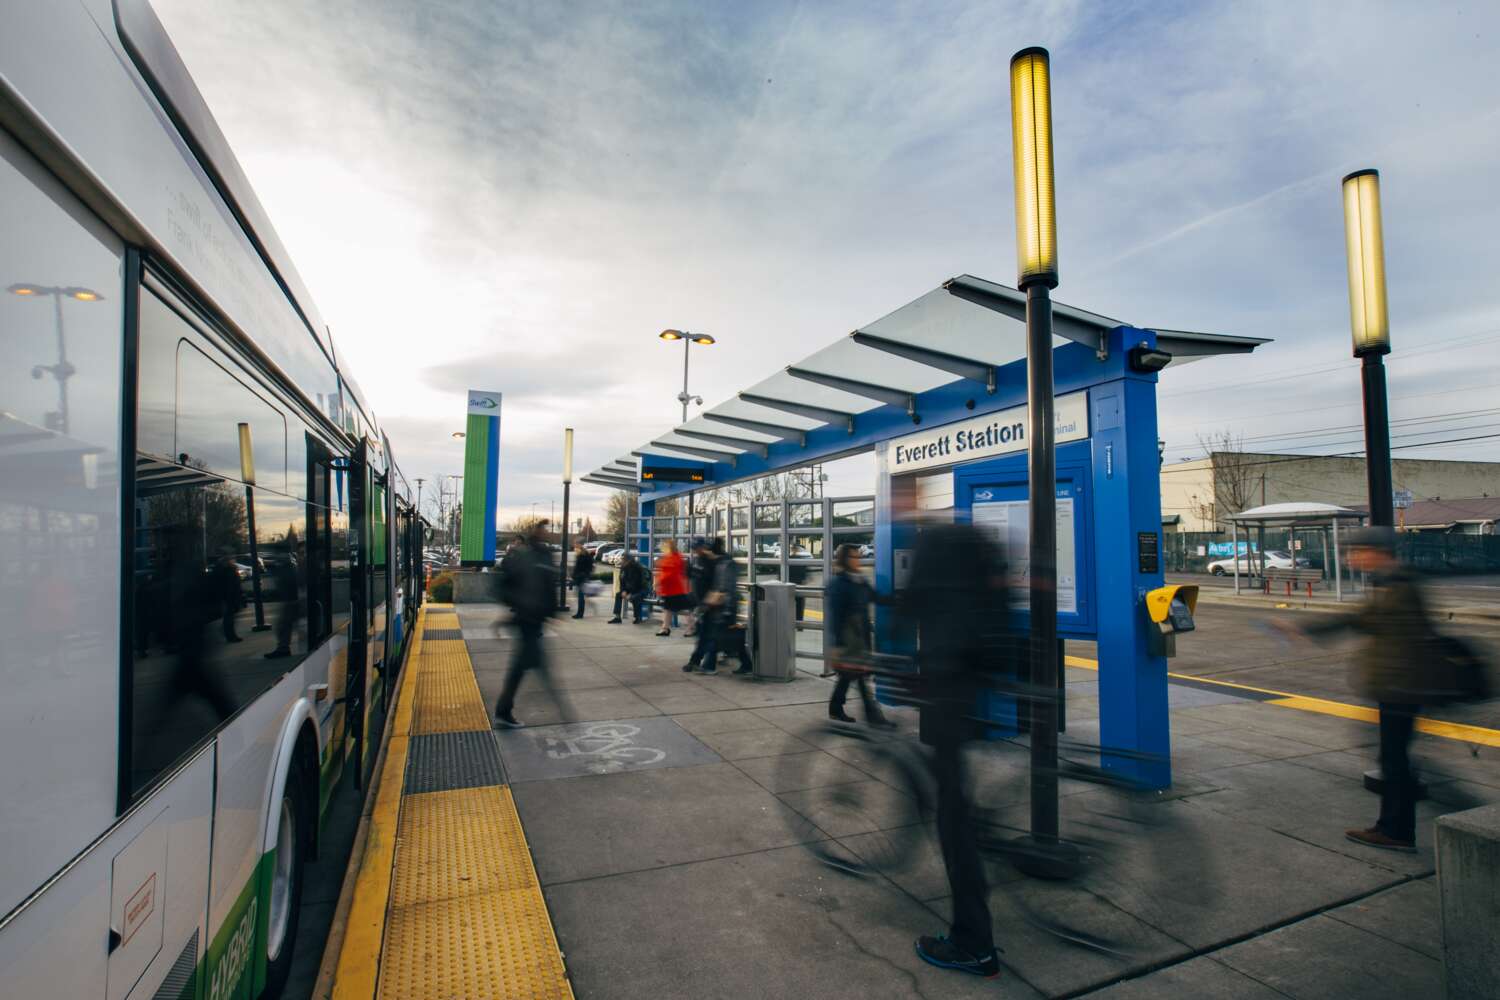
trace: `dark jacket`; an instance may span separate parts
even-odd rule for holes
[[[702,605],[712,586],[714,557],[699,553],[693,556],[689,563],[689,573],[690,591],[693,597],[695,605]]]
[[[591,577],[594,565],[594,556],[586,551],[582,551],[575,555],[571,571],[571,578],[575,584],[581,584]]]
[[[622,561],[620,569],[620,588],[622,592],[632,595],[644,593],[648,588],[648,579],[644,568],[638,560],[632,559]]]
[[[839,571],[827,587],[825,593],[825,633],[827,643],[849,655],[856,655],[868,651],[870,630],[869,605],[874,599],[874,591],[862,574]]]
[[[1016,638],[1006,583],[1004,553],[982,532],[968,525],[940,525],[923,530],[916,546],[908,589],[904,592],[901,610],[919,626],[922,674],[941,683],[944,678],[976,679],[983,674],[1015,670]]]
[[[507,553],[500,564],[501,600],[510,607],[517,621],[531,623],[539,623],[549,617],[556,608],[556,585],[551,552],[538,541],[515,548]]]
[[[738,590],[737,586],[738,568],[732,557],[726,553],[714,557],[712,564],[712,580],[708,591],[723,594],[722,599],[709,610],[714,619],[725,624],[733,623],[737,615]]]
[[[1371,579],[1372,589],[1362,608],[1350,614],[1322,618],[1302,627],[1306,634],[1314,637],[1331,636],[1353,630],[1362,636],[1362,643],[1352,665],[1352,680],[1356,691],[1377,702],[1416,704],[1435,701],[1428,691],[1436,679],[1426,676],[1437,651],[1438,641],[1416,576],[1407,568],[1398,566],[1390,572]]]

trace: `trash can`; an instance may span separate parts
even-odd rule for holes
[[[796,674],[795,621],[795,585],[777,581],[754,584],[751,597],[755,601],[754,616],[756,632],[756,654],[754,660],[754,674],[758,679],[792,681]]]

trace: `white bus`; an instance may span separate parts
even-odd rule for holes
[[[278,994],[290,968],[305,861],[315,858],[328,804],[341,787],[362,785],[418,593],[417,519],[389,448],[217,126],[146,0],[6,0],[0,39],[0,526],[0,995],[19,998],[245,998]]]

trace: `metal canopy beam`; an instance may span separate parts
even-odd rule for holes
[[[785,370],[787,374],[795,378],[823,385],[884,403],[902,406],[910,416],[915,414],[914,394],[902,390],[815,371],[795,366],[788,366]]]
[[[843,425],[849,433],[853,434],[853,422],[855,414],[791,401],[742,392],[738,394],[738,398],[747,403],[779,410],[834,425]]]
[[[608,480],[597,475],[584,475],[579,479],[586,483],[591,483],[595,486],[606,486],[614,490],[624,490],[628,493],[640,493],[640,483],[628,483],[624,480]]]
[[[722,444],[748,451],[763,459],[768,458],[768,448],[765,443],[739,438],[693,430],[679,428],[673,432],[681,436],[690,437],[712,443]]]
[[[671,449],[686,454],[716,462],[727,462],[733,467],[736,463],[737,455],[731,452],[687,446],[663,441],[653,441],[651,446]]]
[[[1108,358],[1108,330],[1127,324],[1060,303],[1053,302],[1053,333],[1094,349],[1101,360]],[[946,281],[943,287],[955,296],[1024,323],[1026,318],[1026,298],[1024,292],[988,282],[978,282],[965,275]]]
[[[1169,352],[1175,357],[1200,356],[1210,356],[1224,354],[1250,354],[1256,347],[1270,341],[1265,339],[1152,328],[1157,335],[1157,345],[1159,349]]]
[[[704,412],[702,418],[720,423],[774,436],[784,440],[796,441],[801,448],[806,446],[806,431],[800,428],[708,412]]]
[[[591,475],[582,478],[588,481],[600,482],[614,485],[618,484],[620,485],[637,486],[640,484],[636,480],[623,477],[594,473],[589,474]]]
[[[995,366],[981,361],[882,337],[856,330],[850,334],[851,339],[857,344],[920,363],[924,365],[985,384],[987,392],[992,393],[996,390]]]

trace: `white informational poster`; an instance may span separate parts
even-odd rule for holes
[[[1029,571],[1029,502],[1025,500],[977,502],[972,505],[972,522],[976,528],[988,532],[1003,549],[1008,563],[1008,579],[1013,607],[1024,608],[1028,605]],[[1059,613],[1077,613],[1077,575],[1073,497],[1056,498],[1057,576],[1057,607]]]

